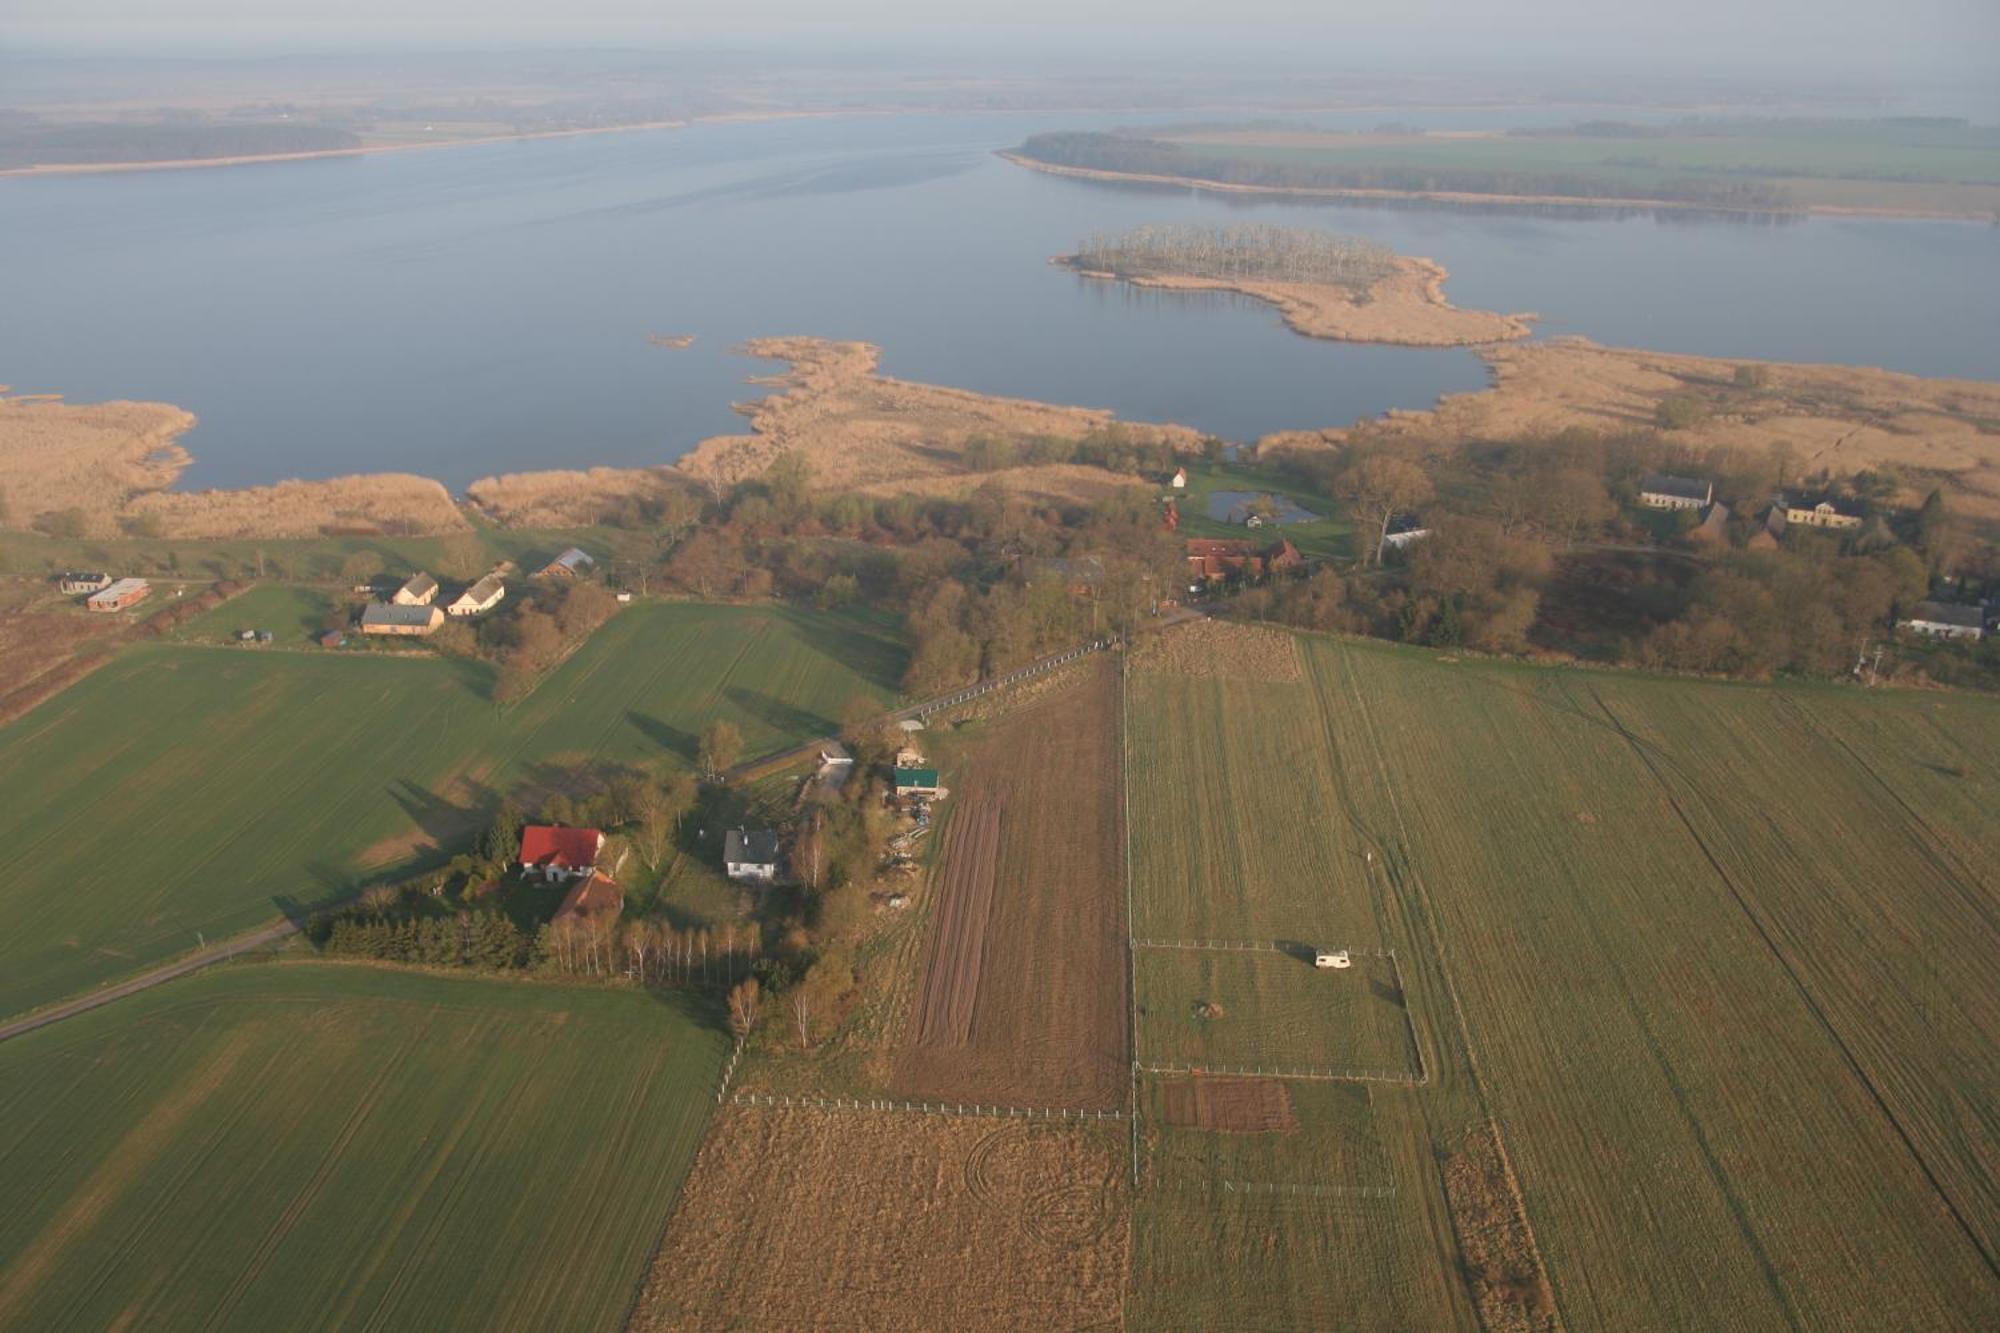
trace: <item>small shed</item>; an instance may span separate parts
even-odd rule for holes
[[[934,768],[922,767],[896,767],[893,774],[894,791],[898,797],[911,796],[934,796],[940,791],[938,771]]]
[[[332,649],[343,647],[346,642],[346,635],[343,630],[335,629],[322,633],[319,637],[319,643],[323,648]]]
[[[94,593],[108,587],[114,581],[109,573],[90,571],[65,571],[58,576],[59,590],[66,595],[79,596]]]
[[[539,576],[574,579],[587,572],[596,565],[594,559],[579,548],[572,547],[563,551],[539,571]]]
[[[778,874],[780,838],[774,830],[730,829],[725,836],[724,860],[726,874],[731,880],[770,883]]]

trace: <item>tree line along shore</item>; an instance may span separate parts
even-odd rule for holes
[[[1692,121],[1662,126],[1603,121],[1561,129],[1451,133],[1388,124],[1372,133],[1330,132],[1303,125],[1193,125],[1141,132],[1052,132],[1032,136],[1002,156],[1024,167],[1102,179],[1168,182],[1196,188],[1331,197],[1432,200],[1497,205],[1686,210],[1741,214],[1848,213],[1981,219],[2000,217],[2000,131],[1955,120],[1906,118],[1871,121]]]

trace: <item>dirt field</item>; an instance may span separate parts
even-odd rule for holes
[[[1288,326],[1306,336],[1334,340],[1410,346],[1464,346],[1526,338],[1531,335],[1532,314],[1506,314],[1457,308],[1444,297],[1443,286],[1449,271],[1431,259],[1398,256],[1394,270],[1358,295],[1343,287],[1327,284],[1165,275],[1127,278],[1133,285],[1169,290],[1232,291],[1276,305]],[[1112,278],[1110,274],[1086,273],[1086,276]]]
[[[966,811],[953,825],[951,844],[938,871],[938,902],[931,933],[925,974],[912,1021],[912,1041],[915,1046],[932,1049],[961,1047],[971,1042],[973,1017],[992,906],[1003,806],[996,799]]]
[[[1122,809],[1116,671],[1109,661],[1095,663],[1079,684],[993,722],[958,771],[945,774],[952,791],[948,853],[939,869],[922,977],[891,1083],[897,1094],[1032,1105],[1098,1108],[1122,1105],[1127,1093]]]
[[[1740,390],[1732,382],[1738,361],[1602,347],[1583,338],[1566,338],[1481,349],[1495,381],[1489,390],[1446,397],[1429,412],[1393,412],[1364,428],[1370,435],[1429,442],[1532,439],[1576,426],[1607,433],[1653,428],[1659,403],[1669,395],[1693,395],[1709,406],[1708,420],[1671,436],[1695,450],[1726,448],[1791,451],[1794,476],[1826,470],[1836,475],[1882,467],[1944,475],[1951,480],[1959,511],[1991,520],[2000,516],[2000,384],[1966,380],[1933,379],[1873,369],[1814,364],[1762,363],[1769,382],[1760,390]],[[1348,440],[1353,430],[1278,433],[1258,441],[1258,452],[1334,447]],[[1914,486],[1902,497],[1911,504],[1922,500],[1921,488]]]
[[[837,1328],[1076,1329],[1118,1327],[1127,1277],[1129,1202],[1121,1170],[1122,1126],[1082,1127],[907,1114],[730,1108],[717,1118],[688,1180],[629,1328],[638,1333],[695,1328]]]
[[[1167,1124],[1225,1133],[1275,1133],[1296,1130],[1298,1123],[1286,1083],[1274,1079],[1194,1078],[1165,1081],[1161,1090],[1163,1117]]]

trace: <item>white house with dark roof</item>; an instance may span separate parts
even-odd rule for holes
[[[1929,601],[1924,601],[1912,608],[1909,617],[1898,622],[1900,627],[1931,638],[1977,641],[1986,633],[1986,612],[1981,606]]]
[[[505,584],[501,575],[494,573],[485,576],[467,588],[445,606],[448,615],[461,618],[481,615],[498,605],[505,595]]]
[[[778,875],[780,838],[776,831],[732,829],[726,832],[724,855],[726,874],[731,880],[769,883]]]
[[[1707,481],[1665,474],[1649,474],[1641,479],[1639,490],[1640,503],[1651,508],[1667,510],[1696,509],[1709,505],[1713,500],[1713,484]]]

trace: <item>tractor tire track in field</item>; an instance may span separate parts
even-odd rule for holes
[[[1499,1120],[1493,1112],[1491,1094],[1477,1058],[1464,1002],[1458,991],[1437,912],[1422,877],[1411,857],[1411,834],[1389,772],[1382,737],[1352,671],[1347,669],[1345,647],[1341,648],[1344,681],[1369,750],[1371,763],[1397,829],[1394,839],[1375,834],[1362,823],[1358,810],[1350,805],[1350,818],[1359,833],[1381,852],[1381,873],[1390,890],[1403,900],[1413,928],[1420,928],[1430,939],[1429,949],[1450,1007],[1473,1097],[1490,1131],[1512,1205],[1527,1241],[1526,1261],[1552,1294],[1550,1315],[1554,1328],[1564,1328],[1560,1287],[1540,1247]],[[1323,679],[1319,662],[1309,655],[1309,672],[1317,695],[1325,702],[1332,698],[1332,682]],[[1448,1199],[1451,1192],[1443,1158],[1439,1158],[1436,1182]],[[1335,745],[1333,722],[1321,709],[1328,745]],[[1440,1080],[1444,1077],[1445,1062],[1441,1054],[1435,1063]],[[1463,1221],[1454,1215],[1452,1223],[1455,1232]],[[1463,1237],[1454,1236],[1463,1252]]]
[[[1972,913],[1991,929],[2000,932],[2000,914],[1996,914],[1990,894],[1980,875],[1962,860],[1948,839],[1846,740],[1817,721],[1807,709],[1783,694],[1773,695],[1780,705],[1818,738],[1841,752],[1902,811],[1920,836],[1911,835],[1909,840],[1916,853],[1956,890]]]
[[[1694,843],[1790,983],[1800,999],[1899,1140],[1954,1223],[1993,1276],[2000,1280],[2000,1263],[1947,1190],[1943,1182],[1891,1106],[1888,1099],[1736,882],[1700,831],[1650,754],[1631,734],[1593,685],[1585,687],[1610,723],[1625,737]]]

